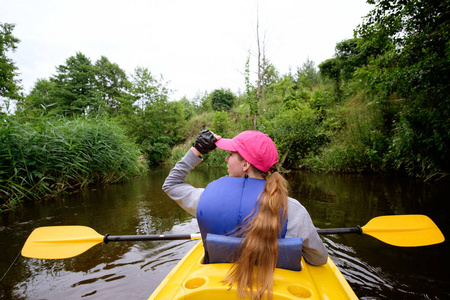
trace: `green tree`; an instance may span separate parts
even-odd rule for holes
[[[132,75],[132,85],[131,92],[134,98],[134,104],[137,108],[137,115],[140,120],[138,125],[139,129],[136,130],[137,140],[142,143],[146,139],[152,134],[149,130],[148,125],[149,116],[147,106],[159,103],[167,103],[168,90],[163,83],[155,78],[147,68],[141,67],[137,67]]]
[[[111,115],[126,111],[129,113],[134,99],[130,93],[131,84],[127,77],[125,72],[116,64],[110,62],[107,58],[103,56],[93,65],[90,60],[83,53],[77,53],[76,55],[67,59],[65,65],[60,65],[57,69],[58,74],[48,79],[39,79],[26,99],[19,104],[20,109],[41,114],[77,115],[89,113],[95,115],[103,113],[107,113]]]
[[[162,76],[158,79],[154,77],[150,71],[146,68],[138,67],[132,77],[133,78],[131,91],[134,98],[134,112],[125,118],[121,118],[121,123],[125,126],[128,133],[135,139],[136,143],[140,145],[150,164],[159,164],[170,156],[172,147],[183,140],[183,134],[186,130],[184,125],[186,124],[185,107],[182,101],[168,102],[168,96],[169,90]]]
[[[57,104],[53,96],[54,91],[55,83],[49,80],[45,79],[38,79],[30,93],[25,97],[24,101],[20,101],[18,104],[18,108],[23,111],[27,111],[29,113],[36,113],[37,115],[46,114],[50,112],[55,112],[54,108]]]
[[[183,98],[178,101],[183,105],[185,113],[185,119],[188,120],[193,117],[200,108],[197,103],[198,102],[193,101],[189,101],[185,96]]]
[[[88,57],[81,53],[76,53],[76,55],[68,58],[64,64],[57,67],[57,75],[49,80],[55,84],[53,96],[57,104],[57,108],[60,114],[68,116],[85,114],[91,111],[98,111],[102,105],[96,85],[96,73],[95,68]]]
[[[297,69],[296,80],[297,83],[311,90],[319,83],[319,75],[316,69],[315,64],[315,63],[308,58],[306,62],[302,64],[302,67]]]
[[[213,110],[218,111],[227,111],[231,109],[234,103],[236,97],[235,96],[229,89],[216,89],[210,94],[211,102]]]
[[[341,100],[342,96],[342,85],[352,79],[356,70],[366,64],[373,50],[371,47],[365,48],[364,49],[359,47],[361,40],[357,38],[353,38],[337,43],[335,50],[334,58],[329,59],[323,62],[319,65],[320,73],[323,78],[331,79],[334,83],[338,100]]]
[[[352,39],[344,40],[336,45],[335,57],[338,59],[343,80],[346,81],[350,80],[353,76],[357,68],[361,67],[368,62],[368,56],[375,50],[371,48],[362,48],[358,46],[362,41],[356,37]]]
[[[369,61],[370,56],[374,53],[380,52],[372,46],[374,45],[367,45],[363,47],[359,46],[363,44],[362,39],[358,38],[345,40],[336,44],[334,58],[328,59],[323,62],[319,65],[320,75],[324,78],[331,79],[334,83],[336,95],[338,100],[342,100],[343,85],[349,82],[353,77],[357,69],[366,65]]]
[[[107,107],[109,113],[113,114],[118,112],[122,106],[132,101],[132,98],[129,92],[131,88],[131,84],[127,77],[126,73],[115,63],[110,62],[106,57],[102,56],[95,64],[96,81],[97,89],[102,101]]]
[[[147,104],[145,111],[147,116],[145,126],[147,130],[145,137],[143,136],[138,136],[138,141],[142,146],[143,151],[147,155],[147,159],[150,164],[158,164],[164,161],[170,157],[172,147],[182,141],[183,133],[186,134],[184,126],[186,123],[184,115],[184,107],[182,103],[177,101],[177,102],[161,101]]]
[[[20,100],[22,96],[21,93],[22,88],[20,85],[20,80],[17,78],[18,74],[18,69],[15,65],[13,61],[9,58],[7,56],[8,51],[15,51],[20,40],[12,35],[15,25],[6,23],[0,23],[0,100],[6,99],[4,100]]]
[[[337,100],[340,100],[342,96],[342,88],[341,90],[342,78],[341,65],[339,59],[337,58],[331,58],[326,60],[319,65],[320,73],[320,74],[323,78],[327,78],[332,80],[333,81]]]
[[[212,110],[211,104],[211,100],[209,96],[208,92],[204,91],[206,92],[197,92],[192,101],[192,102],[197,109],[199,109],[196,111],[200,114],[201,113],[207,112]]]
[[[140,108],[147,103],[154,103],[160,101],[166,101],[169,93],[169,90],[164,82],[164,78],[162,76],[158,79],[153,76],[151,72],[148,68],[141,67],[137,67],[132,75],[132,93],[136,100],[139,101]]]

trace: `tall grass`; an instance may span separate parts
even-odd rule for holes
[[[23,117],[2,115],[0,119],[0,210],[13,207],[25,199],[38,199],[70,189],[78,189],[92,183],[112,183],[126,180],[145,171],[145,164],[139,161],[140,153],[138,149],[124,134],[120,127],[104,118],[81,118],[70,120],[66,118],[29,120]]]

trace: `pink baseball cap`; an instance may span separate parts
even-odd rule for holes
[[[259,170],[264,172],[268,172],[272,166],[278,162],[278,152],[274,143],[267,134],[262,133],[258,131],[248,130],[250,131],[244,131],[231,139],[221,138],[215,143],[217,147],[223,150],[237,152],[248,162]]]

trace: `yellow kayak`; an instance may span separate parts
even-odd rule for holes
[[[149,298],[149,300],[166,299],[177,299],[181,300],[198,299],[212,299],[216,300],[227,299],[243,299],[238,297],[235,287],[229,289],[228,285],[220,283],[226,276],[232,264],[226,263],[203,264],[204,254],[204,249],[201,241],[195,245],[164,279]],[[302,271],[294,271],[277,268],[274,273],[273,299],[358,299],[348,283],[339,270],[329,257],[326,265],[320,266],[313,266],[306,263],[302,257]]]

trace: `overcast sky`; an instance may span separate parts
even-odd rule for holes
[[[256,18],[259,5],[260,36],[265,38],[266,56],[282,75],[295,70],[309,58],[318,66],[321,62],[333,56],[336,43],[353,37],[353,31],[373,7],[362,0],[279,0],[273,1],[257,0],[192,0],[130,0],[126,1],[102,0],[0,0],[0,23],[15,23],[14,36],[20,39],[16,52],[9,54],[19,69],[21,81],[26,93],[33,87],[37,79],[50,77],[56,74],[56,67],[78,52],[85,54],[94,64],[102,55],[117,64],[130,76],[136,67],[146,67],[155,75],[162,75],[170,88],[175,90],[170,99],[177,100],[184,96],[191,100],[199,92],[210,92],[218,88],[228,88],[236,93],[245,89],[243,72],[249,51],[256,54]],[[251,68],[255,71],[255,57],[251,56]]]

